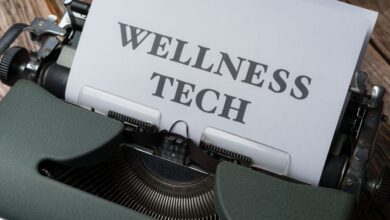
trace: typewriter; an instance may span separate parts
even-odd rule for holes
[[[371,195],[372,207],[383,207],[388,203],[390,190],[390,171],[386,167],[380,176],[372,177],[366,170],[376,144],[376,137],[381,124],[385,118],[382,114],[384,90],[381,86],[366,88],[367,74],[357,71],[351,84],[347,107],[333,140],[318,188],[284,176],[280,176],[252,166],[251,158],[202,141],[197,147],[189,138],[170,131],[159,131],[155,125],[110,110],[105,116],[67,104],[63,101],[69,73],[90,5],[76,0],[68,0],[64,3],[66,13],[58,24],[55,16],[34,19],[31,24],[15,24],[0,38],[0,75],[1,81],[14,87],[0,105],[0,217],[7,219],[174,219],[324,219],[345,219],[349,217],[355,202],[359,202],[364,191]],[[38,50],[31,50],[11,45],[23,31],[29,33],[32,41],[38,45]],[[178,120],[175,125],[186,123]]]

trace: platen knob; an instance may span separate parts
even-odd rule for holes
[[[0,63],[0,80],[4,83],[8,85],[13,85],[16,81],[16,80],[20,78],[25,68],[25,67],[29,60],[29,53],[27,49],[20,47],[10,47],[4,54]]]
[[[380,178],[377,179],[373,185],[372,192],[371,206],[374,208],[383,208],[390,200],[390,167],[385,167],[382,171]]]

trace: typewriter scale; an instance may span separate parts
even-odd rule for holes
[[[60,182],[157,219],[219,219],[214,206],[214,188],[216,164],[221,161],[226,161],[250,168],[251,158],[225,150],[217,146],[200,143],[199,150],[194,150],[193,142],[185,137],[174,133],[175,126],[186,126],[185,122],[179,121],[172,126],[172,131],[165,131],[156,136],[157,128],[148,123],[111,111],[107,116],[124,123],[124,142],[115,146],[116,151],[109,159],[96,165],[80,168],[49,161],[42,162],[38,168],[41,175]],[[29,25],[15,25],[7,31],[8,37],[2,37],[0,51],[3,56],[0,66],[0,75],[3,82],[12,85],[21,78],[30,80],[38,84],[59,98],[64,98],[67,77],[90,5],[77,1],[65,1],[66,13],[57,26],[53,17],[47,19],[37,18]],[[349,102],[339,129],[334,137],[330,152],[320,182],[320,186],[338,189],[356,196],[357,200],[362,197],[363,192],[368,191],[372,197],[372,205],[382,206],[386,204],[390,188],[386,188],[390,177],[388,170],[384,170],[381,177],[372,177],[367,180],[366,166],[375,147],[377,134],[383,119],[382,113],[383,109],[384,88],[376,85],[367,90],[366,83],[367,75],[363,72],[357,72],[351,85]],[[23,47],[9,47],[23,30],[29,31],[32,42],[40,46],[37,51],[29,51]],[[292,182],[298,181],[279,176],[277,177]],[[267,172],[262,169],[257,172]]]

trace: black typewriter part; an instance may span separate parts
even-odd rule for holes
[[[367,105],[367,101],[369,97],[365,95],[366,90],[363,86],[365,82],[359,82],[359,88],[351,89],[350,99],[345,111],[343,119],[340,124],[338,131],[336,133],[331,145],[330,153],[328,156],[320,182],[321,186],[336,188],[340,188],[344,177],[347,170],[350,159],[350,156],[354,150],[358,138],[359,136],[363,121],[364,122],[368,107]],[[360,72],[355,75],[355,79],[360,78],[361,80],[366,79],[366,73]]]
[[[45,68],[45,72],[44,74],[40,74],[41,77],[39,81],[44,88],[59,98],[64,99],[65,97],[65,91],[69,74],[70,70],[70,69],[66,67],[53,62]]]
[[[35,18],[29,25],[20,23],[16,24],[9,28],[0,40],[0,56],[2,56],[0,63],[0,78],[2,82],[12,86],[18,79],[25,79],[33,81],[37,83],[58,97],[63,99],[65,94],[66,85],[74,55],[81,35],[81,31],[88,13],[90,5],[81,1],[73,0],[64,2],[67,11],[66,18],[59,24],[56,23],[57,18],[54,16],[50,16],[46,19],[40,18]],[[20,35],[25,32],[28,33],[32,42],[38,46],[38,50],[29,52],[24,48],[11,46]]]
[[[250,167],[252,163],[252,159],[249,157],[236,153],[214,145],[203,142],[201,142],[199,146],[199,148],[206,152],[212,157],[219,159],[217,160],[222,160],[227,161],[245,166]]]
[[[180,136],[173,133],[167,132],[166,133],[166,134],[162,141],[157,153],[159,155],[163,158],[167,159],[180,164],[188,164],[188,158],[186,157],[187,153],[187,150],[189,146],[190,142],[188,138],[183,138]]]
[[[128,132],[139,132],[156,133],[157,131],[157,127],[154,125],[150,123],[146,122],[118,113],[114,111],[109,111],[107,116],[114,119],[122,122],[125,126],[125,130]]]
[[[194,146],[187,137],[165,130],[158,132],[148,123],[137,121],[110,110],[109,116],[120,121],[130,128],[124,130],[124,143],[118,147],[114,157],[97,166],[83,168],[67,167],[52,161],[46,161],[40,164],[39,171],[42,175],[116,203],[157,219],[219,219],[214,208],[213,192],[215,167],[219,160],[210,157],[208,153]],[[209,165],[207,158],[216,164]],[[204,164],[198,162],[196,158],[201,158]],[[189,154],[194,151],[195,156]]]
[[[124,206],[157,219],[219,219],[214,210],[213,193],[214,177],[167,161],[155,156],[146,154],[124,145],[117,149],[115,156],[109,160],[103,163],[92,167],[80,168],[65,167],[60,164],[50,161],[46,161],[40,164],[39,169],[41,174],[55,180],[87,192],[120,205]]]
[[[188,156],[187,151],[190,146],[192,142],[189,138],[189,126],[184,120],[178,120],[172,124],[171,128],[167,131],[163,130],[161,133],[163,137],[160,145],[157,149],[157,154],[163,158],[170,160],[176,163],[184,165],[188,164],[192,161]],[[186,136],[185,137],[181,135],[174,133],[173,130],[178,124],[183,124],[185,127]]]
[[[87,14],[88,15],[90,7],[90,4],[77,0],[64,0],[64,5],[70,21],[70,25],[74,31],[81,31],[84,25]]]
[[[132,125],[129,126],[125,121],[124,137],[125,143],[131,146],[142,146],[142,151],[150,153],[170,162],[189,167],[191,169],[198,170],[213,175],[219,162],[219,158],[211,157],[208,152],[201,149],[192,142],[192,140],[179,134],[164,130],[158,132],[155,130],[148,131],[148,127],[142,127],[150,124],[140,121],[136,126]],[[141,148],[135,147],[137,149]]]
[[[373,86],[371,90],[371,94],[367,94],[367,90],[365,81],[367,78],[367,74],[363,72],[357,72],[353,80],[350,90],[350,98],[342,120],[333,140],[320,182],[320,186],[336,188],[355,195],[358,201],[363,197],[363,194],[371,194],[371,208],[378,208],[383,207],[383,202],[377,201],[388,201],[390,193],[388,189],[387,179],[389,168],[384,168],[380,178],[367,172],[368,165],[373,153],[376,149],[376,138],[381,122],[387,118],[382,114],[383,108],[383,104],[384,88],[377,86]]]
[[[388,202],[390,202],[390,167],[384,167],[382,171],[380,176],[377,178],[371,179],[367,184],[368,191],[371,193],[371,200],[370,204],[372,208],[377,209],[381,209],[385,207]]]
[[[194,165],[196,169],[200,169],[212,175],[214,174],[217,164],[221,161],[227,161],[249,167],[252,165],[252,160],[250,157],[226,150],[222,147],[220,147],[201,141],[199,146],[195,146],[192,141],[188,137],[189,129],[187,123],[181,120],[176,121],[171,127],[169,131],[163,130],[158,132],[156,127],[149,123],[140,121],[109,110],[108,116],[124,123],[125,127],[124,135],[127,143],[134,143],[148,148],[152,153],[175,163],[188,166]],[[186,137],[173,132],[172,133],[173,128],[179,123],[183,123],[186,127]]]
[[[28,27],[28,25],[26,24],[21,23],[17,23],[13,25],[12,25],[3,35],[0,40],[0,55],[4,53],[12,44],[19,36],[24,30],[24,29]]]
[[[81,1],[75,0],[70,0],[72,1],[66,0],[68,1],[64,1],[64,5],[71,10],[68,10],[73,13],[73,12],[81,14],[85,16],[88,15],[89,10],[90,8],[90,4]]]
[[[12,47],[5,51],[2,59],[0,63],[0,77],[1,81],[8,85],[12,85],[15,83],[18,78],[24,78],[22,75],[25,68],[29,60],[29,52],[27,49],[20,47]]]
[[[349,162],[348,167],[341,184],[341,189],[356,196],[358,200],[362,197],[362,192],[366,189],[370,189],[366,186],[372,181],[367,177],[371,176],[367,172],[367,167],[370,160],[376,147],[376,140],[383,118],[382,112],[383,110],[383,104],[384,88],[378,86],[374,86],[370,95],[363,97],[362,104],[366,109],[360,123],[354,123],[352,128],[358,129],[357,135],[351,137],[352,141],[352,151]],[[358,110],[357,122],[359,121],[360,115]]]

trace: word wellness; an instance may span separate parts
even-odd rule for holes
[[[220,59],[218,63],[207,62],[207,54],[211,49],[203,46],[197,45],[198,50],[196,56],[192,57],[182,57],[183,52],[189,43],[183,40],[176,39],[175,48],[172,50],[167,49],[167,46],[171,46],[174,39],[171,37],[119,22],[122,44],[123,48],[130,44],[134,51],[147,39],[154,37],[150,50],[146,53],[151,55],[200,70],[224,77],[225,75],[229,75],[232,80],[261,88],[265,87],[275,93],[281,93],[288,92],[291,97],[298,100],[306,99],[309,95],[309,87],[312,81],[311,77],[304,75],[299,75],[292,79],[295,83],[290,86],[288,83],[291,73],[284,69],[277,69],[272,74],[272,78],[267,81],[267,77],[268,65],[256,62],[245,58],[237,57],[235,62],[231,58],[226,52],[220,52]],[[231,107],[234,96],[225,95],[226,101],[222,111],[218,116],[230,119],[228,110],[233,109],[238,111],[237,116],[232,120],[245,124],[243,120],[247,106],[252,102],[242,99],[238,99],[241,103],[239,108]],[[178,80],[177,81],[181,82],[172,101],[189,106],[192,102],[182,102],[180,98],[184,95],[187,99],[189,91],[184,91],[184,86],[187,85],[194,91],[195,85]],[[158,76],[159,80],[157,90],[153,95],[163,98],[162,94],[167,78],[172,86],[174,79],[161,74],[153,73],[151,80]],[[196,103],[199,109],[207,113],[215,113],[215,108],[211,110],[205,110],[202,106],[202,101],[197,97]],[[207,92],[213,92],[219,100],[219,92],[207,88],[204,92],[202,89],[202,96]],[[244,76],[238,77],[242,73],[241,68],[246,61],[247,67]],[[223,73],[223,68],[229,73]]]

